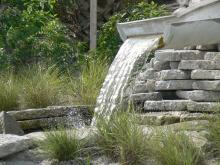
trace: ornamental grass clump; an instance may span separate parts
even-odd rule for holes
[[[201,149],[197,148],[190,138],[184,133],[182,132],[175,132],[172,130],[168,130],[158,131],[154,137],[151,141],[152,148],[152,152],[154,157],[160,164],[167,165],[201,165],[202,163],[202,154]]]
[[[62,79],[59,75],[59,70],[53,67],[50,67],[46,69],[40,66],[38,66],[30,69],[24,73],[22,78],[23,90],[21,100],[21,106],[25,108],[41,108],[53,105],[56,105],[60,103],[62,84]]]
[[[39,145],[40,151],[47,155],[52,159],[56,159],[60,161],[77,160],[81,157],[84,150],[84,146],[85,144],[84,140],[81,140],[77,138],[76,133],[74,130],[68,130],[68,131],[62,128],[62,129],[55,130],[53,131],[45,132],[45,140],[39,142]]]
[[[97,117],[97,142],[96,142],[99,148],[104,154],[113,159],[117,161],[119,161],[123,164],[130,165],[139,164],[139,165],[143,164],[145,160],[147,160],[149,153],[148,142],[149,136],[145,135],[144,134],[142,130],[137,124],[136,118],[133,113],[119,111],[121,112],[116,112],[112,115],[110,120],[109,121],[105,118],[101,116]]]
[[[0,111],[8,111],[18,109],[19,105],[19,100],[18,102],[19,94],[19,85],[15,78],[11,74],[7,74],[8,77],[7,78],[4,76],[0,76]]]

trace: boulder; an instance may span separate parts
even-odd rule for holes
[[[191,78],[194,79],[210,80],[220,80],[220,70],[193,70],[191,74]]]
[[[0,159],[1,159],[10,155],[23,151],[27,149],[33,145],[31,141],[31,139],[27,138],[28,137],[14,135],[4,134],[0,134]]]
[[[0,113],[0,133],[4,134],[8,134],[23,135],[24,133],[22,129],[21,129],[19,124],[15,119],[14,117],[7,113],[3,111],[3,112]]]

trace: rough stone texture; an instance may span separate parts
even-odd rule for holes
[[[191,78],[193,79],[197,79],[210,80],[220,80],[220,70],[193,70],[191,74]]]
[[[38,119],[52,117],[57,117],[69,115],[70,113],[78,111],[83,113],[81,114],[88,113],[89,106],[50,106],[52,107],[37,109],[30,109],[17,111],[13,111],[7,112],[11,115],[15,117],[17,121],[26,120],[34,119]]]
[[[0,133],[7,134],[23,135],[24,133],[22,129],[21,129],[19,124],[14,117],[7,113],[3,111],[3,112],[0,113]]]
[[[159,80],[185,80],[190,79],[190,73],[186,71],[176,70],[164,70],[162,71],[161,71],[157,73],[156,74],[156,78]]]
[[[146,83],[144,84],[138,84],[134,86],[133,92],[134,94],[139,93],[144,93],[148,92],[148,89]]]
[[[31,140],[29,138],[21,136],[13,135],[8,135],[0,134],[0,158],[4,158],[5,157],[25,150],[32,146]]]
[[[210,60],[217,61],[215,60],[219,61],[220,59],[220,52],[207,52],[205,55],[204,59],[206,60]]]
[[[148,100],[162,100],[162,97],[160,93],[158,92],[155,92],[151,93],[146,93],[132,94],[131,96],[131,100],[135,102],[142,102]]]
[[[177,91],[177,95],[179,98],[191,100],[195,101],[210,102],[208,101],[212,102],[216,102],[220,100],[220,92],[208,91],[199,90],[196,90],[192,91]]]
[[[207,90],[216,91],[220,91],[220,80],[218,81],[197,81],[193,83],[193,89],[200,90]]]
[[[189,102],[189,104],[187,106],[187,110],[191,112],[212,112],[216,110],[216,107],[217,109],[220,105],[219,103],[211,102]]]
[[[179,63],[180,62],[170,62],[170,68],[173,69],[178,69]]]
[[[196,50],[171,50],[173,49],[169,50],[157,51],[155,53],[155,59],[159,61],[173,61],[190,60],[203,60],[204,58],[204,53]]]
[[[148,79],[154,79],[156,71],[152,69],[149,69],[144,72],[139,74],[138,79],[142,81],[146,81]]]
[[[191,101],[187,100],[164,100],[160,101],[146,101],[144,106],[144,110],[147,111],[183,111],[187,110],[187,104]]]
[[[155,86],[156,80],[147,80],[147,81],[146,85],[149,92],[154,92],[155,90]]]
[[[198,50],[205,51],[210,51],[208,50],[214,51],[212,50],[216,51],[217,49],[217,44],[213,44],[209,45],[199,45],[195,48]]]
[[[194,81],[192,80],[170,80],[168,81],[156,81],[155,85],[155,89],[159,91],[162,90],[177,90],[184,89],[182,90],[192,89],[192,85]]]
[[[159,71],[163,70],[170,69],[170,63],[168,62],[158,61],[154,60],[153,67],[154,70]]]
[[[203,69],[216,69],[216,67],[213,62],[214,61],[206,60],[182,60],[179,65],[178,69],[184,70],[188,70]]]

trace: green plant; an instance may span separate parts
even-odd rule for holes
[[[160,6],[157,4],[153,2],[149,3],[144,1],[135,5],[131,3],[132,5],[129,6],[125,9],[109,18],[109,21],[102,26],[98,39],[98,51],[103,58],[103,55],[107,56],[111,60],[113,59],[122,43],[122,42],[119,35],[117,31],[116,24],[119,22],[124,22],[138,20],[166,15],[169,13],[165,6]]]
[[[82,154],[84,146],[84,141],[78,139],[74,130],[68,130],[70,131],[64,130],[64,128],[53,131],[45,132],[45,140],[39,142],[39,147],[43,153],[47,154],[51,159],[56,159],[60,161],[75,160],[77,160]]]
[[[185,133],[177,132],[167,129],[166,130],[160,131],[157,132],[154,138],[152,138],[151,142],[153,154],[157,161],[164,165],[200,165],[202,161],[201,150],[197,148],[193,142],[191,140]]]
[[[59,74],[59,70],[53,67],[46,69],[40,66],[36,66],[32,68],[25,72],[22,78],[23,89],[22,96],[22,107],[29,108],[35,108],[46,107],[50,105],[60,104],[60,95],[62,87],[62,78]]]
[[[97,144],[101,150],[102,151],[108,156],[114,159],[120,160],[122,164],[132,165],[135,164],[143,164],[146,159],[147,159],[149,155],[149,151],[148,144],[149,136],[145,135],[144,134],[142,130],[137,124],[136,118],[134,114],[128,112],[124,112],[118,111],[120,112],[115,112],[111,117],[109,121],[104,117],[102,116],[98,116],[97,119]]]
[[[15,78],[10,74],[8,74],[6,75],[10,77],[7,77],[7,79],[4,75],[0,77],[0,111],[8,111],[17,109],[19,106],[18,97],[19,99],[19,86],[18,82],[16,82]]]
[[[91,59],[87,59],[83,67],[79,77],[75,78],[71,78],[71,76],[68,77],[70,77],[69,82],[69,88],[68,90],[71,97],[71,101],[75,104],[94,105],[96,104],[96,100],[100,91],[101,88],[107,72],[108,67],[107,62],[99,60],[99,59],[94,60],[92,57]]]

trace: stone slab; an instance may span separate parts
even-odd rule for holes
[[[146,101],[144,105],[144,110],[147,111],[186,111],[187,109],[187,104],[191,101],[187,100],[164,100],[160,101]]]
[[[182,89],[183,90],[192,89],[192,85],[194,81],[192,80],[170,80],[168,81],[156,81],[155,85],[155,89],[158,91],[169,90],[178,90]]]
[[[187,106],[187,110],[191,112],[211,112],[215,111],[219,108],[220,110],[220,104],[215,102],[190,102]]]
[[[52,107],[37,109],[29,109],[25,110],[13,111],[7,112],[11,115],[14,116],[17,121],[28,120],[34,119],[38,119],[52,117],[56,117],[65,116],[73,112],[80,112],[84,113],[88,112],[89,106],[50,106]]]
[[[145,83],[141,84],[138,84],[134,86],[133,92],[134,94],[141,93],[147,93],[148,91],[146,83],[144,84]]]
[[[146,85],[149,92],[154,92],[155,90],[155,86],[156,80],[147,80],[147,81]]]
[[[12,135],[6,134],[8,135],[0,134],[0,158],[3,158],[8,156],[25,150],[32,146],[31,140],[29,138],[22,136]]]
[[[149,79],[154,79],[156,71],[155,70],[151,68],[152,69],[149,69],[143,72],[138,75],[138,79],[142,81],[145,81]]]
[[[170,62],[168,62],[164,61],[166,62],[162,61],[154,60],[153,65],[153,69],[157,71],[166,70],[166,69],[170,69]]]
[[[216,81],[197,81],[193,83],[193,89],[200,90],[205,90],[216,91],[220,91],[220,80]]]
[[[213,61],[209,60],[182,60],[179,65],[178,69],[183,70],[190,70],[201,69],[205,69],[209,70],[216,69],[216,67]]]
[[[195,79],[210,80],[220,80],[220,70],[193,70],[191,74],[191,79]]]
[[[219,62],[220,58],[220,52],[207,52],[204,57],[205,60],[211,60],[215,61],[218,60]]]
[[[131,96],[131,100],[135,102],[143,102],[147,100],[162,100],[162,97],[160,93],[158,92],[154,92],[150,93],[146,93],[132,94]]]
[[[165,70],[161,71],[157,73],[156,72],[156,76],[157,80],[186,80],[190,79],[190,72],[179,70]]]
[[[7,134],[21,135],[25,134],[24,133],[19,124],[14,117],[6,112],[4,112],[4,111],[0,113],[0,133]]]
[[[204,53],[196,50],[171,50],[173,49],[169,50],[157,51],[155,53],[155,59],[159,61],[173,61],[190,60],[203,60],[204,58]]]
[[[193,91],[177,91],[176,93],[178,97],[182,99],[186,99],[196,101],[207,102],[211,101],[209,102],[216,102],[220,100],[220,92],[209,91],[199,90],[195,90]]]

